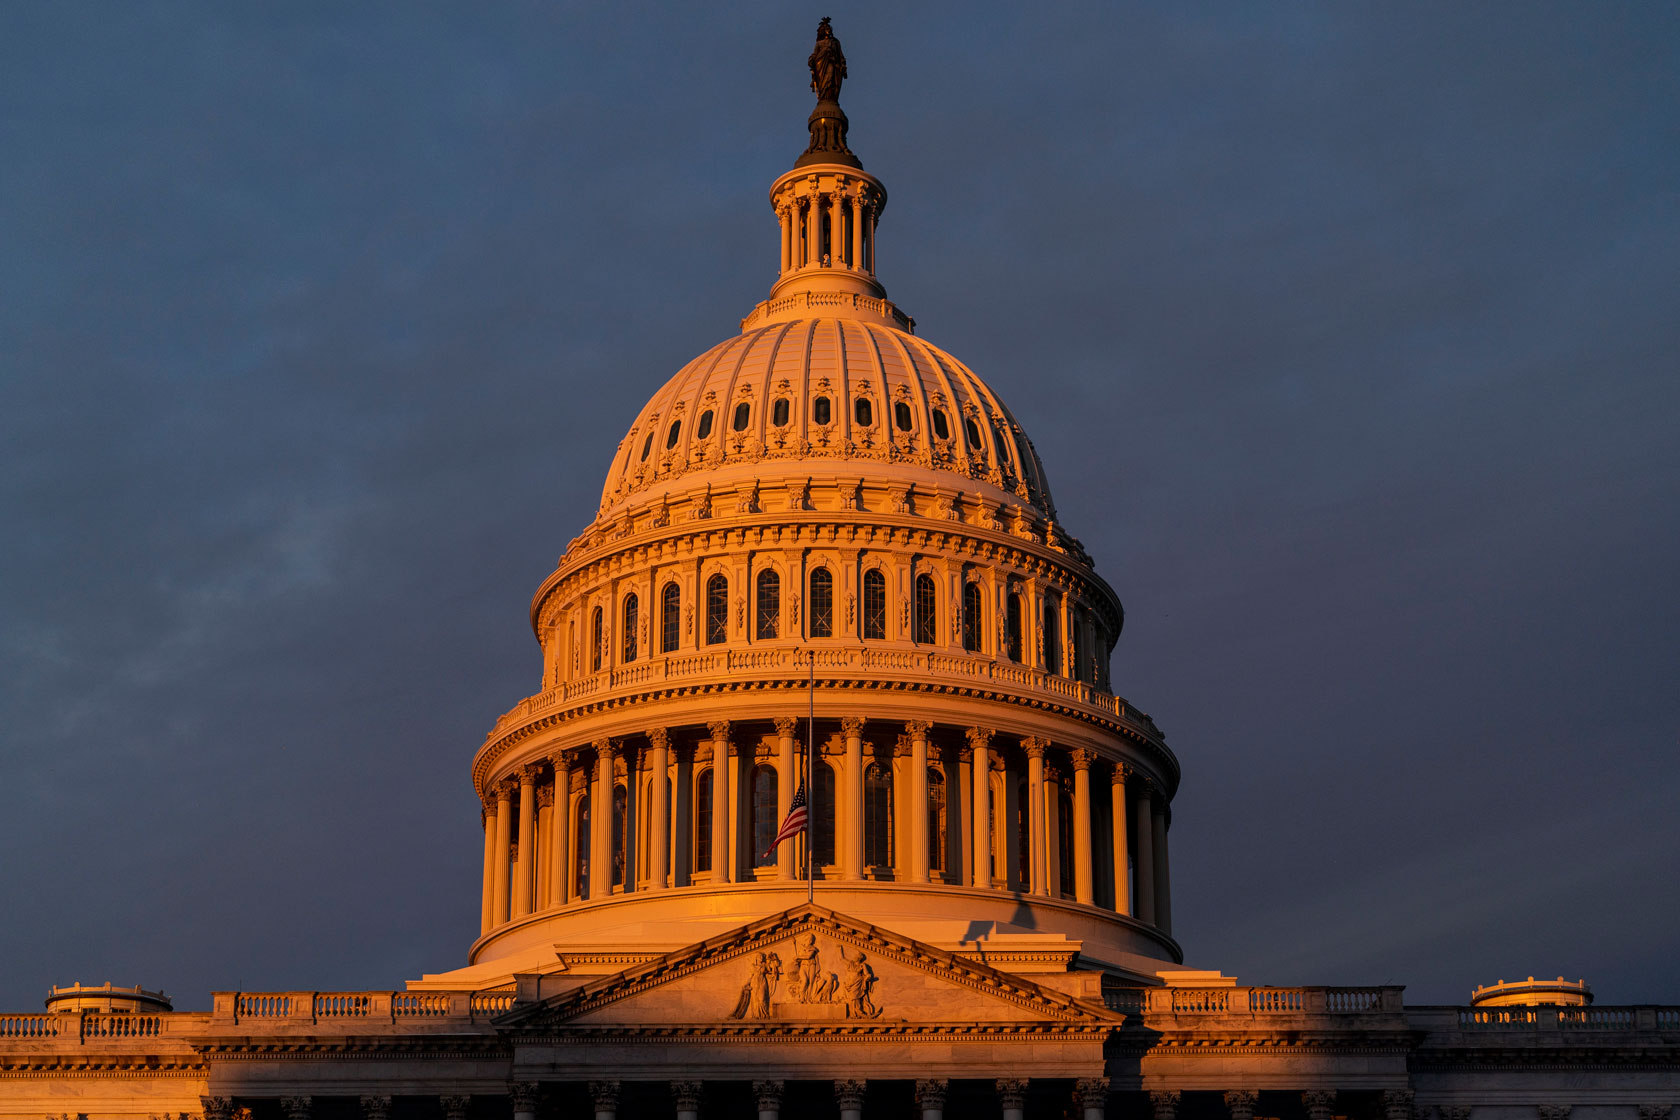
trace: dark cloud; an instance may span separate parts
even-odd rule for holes
[[[1013,405],[1044,453],[1063,513],[1128,604],[1115,680],[1165,726],[1186,770],[1173,829],[1175,921],[1192,960],[1258,982],[1403,981],[1418,1001],[1458,1000],[1473,983],[1528,973],[1586,975],[1607,1001],[1680,1001],[1673,810],[1680,531],[1680,264],[1680,16],[1668,5],[1208,6],[1176,8],[838,7],[854,146],[894,193],[882,229],[882,277],[928,336],[970,362]],[[0,19],[0,440],[0,661],[3,960],[0,1006],[29,1008],[53,981],[144,982],[202,1007],[211,988],[380,987],[461,963],[475,929],[480,841],[467,761],[492,720],[537,684],[527,597],[594,510],[610,451],[639,404],[686,359],[727,334],[773,279],[775,233],[763,192],[801,149],[810,18],[769,5],[718,11],[410,6],[11,6]]]

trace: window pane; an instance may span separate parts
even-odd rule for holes
[[[623,609],[623,633],[622,637],[623,661],[627,663],[635,661],[638,653],[637,636],[639,621],[639,605],[637,595],[631,594],[625,598]]]
[[[813,406],[813,420],[820,425],[825,425],[831,422],[831,403],[828,397],[817,397]]]
[[[1059,595],[1051,594],[1044,599],[1043,641],[1044,645],[1045,671],[1056,674],[1061,673],[1062,658],[1061,645],[1060,613],[1061,605]]]
[[[914,641],[923,644],[931,644],[935,641],[936,629],[936,590],[932,577],[924,573],[915,578],[914,625]]]
[[[877,569],[872,569],[864,575],[863,634],[864,639],[885,640],[886,599],[884,574]]]
[[[728,593],[727,580],[723,575],[714,575],[707,583],[706,623],[706,640],[708,644],[718,644],[727,640]]]
[[[1018,593],[1009,593],[1006,622],[1007,628],[1007,652],[1010,659],[1016,662],[1021,662],[1021,601]]]
[[[785,426],[789,419],[789,402],[783,398],[775,401],[773,405],[772,422],[776,427]]]
[[[779,829],[778,810],[778,774],[772,766],[760,765],[754,768],[751,808],[755,867],[775,866],[777,861],[774,853],[767,854]]]
[[[575,834],[573,840],[573,849],[576,853],[576,865],[577,875],[574,887],[574,896],[581,899],[589,896],[590,845],[592,831],[590,817],[590,798],[586,793],[578,802],[576,813]]]
[[[775,639],[778,635],[780,606],[779,601],[779,575],[771,570],[760,571],[757,580],[757,615],[756,636],[760,639]]]
[[[622,785],[615,785],[613,795],[613,818],[612,825],[613,849],[613,885],[622,886],[625,882],[627,845],[628,811],[628,797],[626,787]]]
[[[938,439],[948,439],[950,434],[946,415],[942,409],[934,409],[931,414],[934,433]]]
[[[862,427],[871,427],[873,422],[871,402],[865,398],[860,398],[855,402],[854,413],[856,423]]]
[[[812,637],[819,638],[831,637],[833,633],[833,583],[831,573],[825,568],[819,568],[812,571],[810,597],[810,632]]]
[[[600,671],[604,654],[603,641],[603,615],[602,608],[596,607],[592,613],[591,650],[591,671]]]
[[[864,786],[865,814],[865,865],[888,869],[893,863],[892,808],[890,775],[878,764],[872,763],[866,768]]]
[[[819,762],[815,767],[815,794],[811,808],[814,815],[815,833],[814,842],[816,862],[819,867],[835,864],[835,773],[828,764]]]
[[[895,404],[894,409],[895,423],[900,430],[909,431],[912,427],[912,416],[910,406],[902,401]]]
[[[661,650],[666,653],[673,652],[678,648],[680,633],[680,587],[674,582],[666,584],[662,592],[661,619]]]
[[[713,412],[709,409],[703,412],[698,422],[696,433],[696,438],[701,439],[707,438],[711,432],[713,420]]]
[[[927,770],[929,859],[931,869],[943,872],[946,868],[945,858],[946,822],[946,795],[944,775],[939,769],[930,765]]]
[[[735,409],[732,424],[733,430],[738,432],[743,431],[747,428],[750,416],[750,404],[746,402],[740,402]]]
[[[711,860],[712,808],[713,802],[712,771],[708,769],[701,772],[695,782],[695,803],[693,816],[695,833],[693,847],[695,872],[709,871],[712,865]]]
[[[681,425],[681,420],[671,422],[665,446],[667,450],[675,448],[679,437]]]
[[[982,597],[979,585],[975,583],[967,583],[964,588],[963,601],[963,642],[965,650],[976,653],[981,648],[981,625]]]

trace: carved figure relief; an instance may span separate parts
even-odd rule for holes
[[[767,1019],[777,1017],[777,1007],[791,1009],[782,1013],[792,1018],[802,1014],[793,1007],[836,1006],[844,1017],[866,1019],[879,1017],[882,1011],[872,1000],[877,978],[862,949],[851,955],[843,946],[839,948],[839,973],[823,969],[822,951],[813,932],[794,937],[792,957],[784,963],[776,952],[754,953],[730,1019]]]

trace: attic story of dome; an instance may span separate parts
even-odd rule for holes
[[[1492,985],[1465,1007],[1407,1007],[1397,985],[1272,987],[1185,965],[1173,924],[1168,844],[1181,765],[1154,721],[1116,692],[1108,663],[1123,622],[1119,598],[1057,521],[1041,462],[1008,409],[967,366],[920,338],[874,276],[874,238],[886,191],[850,149],[838,98],[848,67],[827,18],[811,56],[810,145],[770,189],[780,242],[780,277],[732,337],[701,354],[652,395],[615,451],[597,515],[536,589],[530,614],[541,657],[535,691],[497,719],[471,761],[483,840],[479,931],[462,964],[389,991],[214,992],[209,1012],[175,1012],[165,996],[139,988],[55,988],[45,1013],[0,1015],[0,1120],[47,1115],[86,1120],[535,1120],[539,1117],[880,1117],[1127,1120],[1566,1120],[1579,1104],[1596,1120],[1667,1120],[1680,1091],[1680,1008],[1595,1006],[1583,981]]]

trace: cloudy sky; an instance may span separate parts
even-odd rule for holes
[[[1680,9],[1671,4],[1261,4],[832,6],[7,4],[0,11],[0,821],[0,1009],[31,1010],[55,981],[141,983],[203,1008],[212,989],[380,988],[460,964],[477,928],[481,842],[468,761],[496,716],[539,685],[528,597],[594,510],[609,455],[640,404],[688,358],[730,334],[775,277],[778,232],[764,192],[803,148],[811,32],[830,13],[847,52],[852,146],[891,191],[878,256],[889,294],[1008,400],[1043,452],[1062,513],[1127,605],[1116,688],[1162,723],[1185,768],[1173,828],[1175,924],[1191,961],[1257,983],[1405,982],[1411,1002],[1460,1002],[1475,983],[1532,974],[1586,976],[1604,1002],[1680,1002],[1680,43]]]

